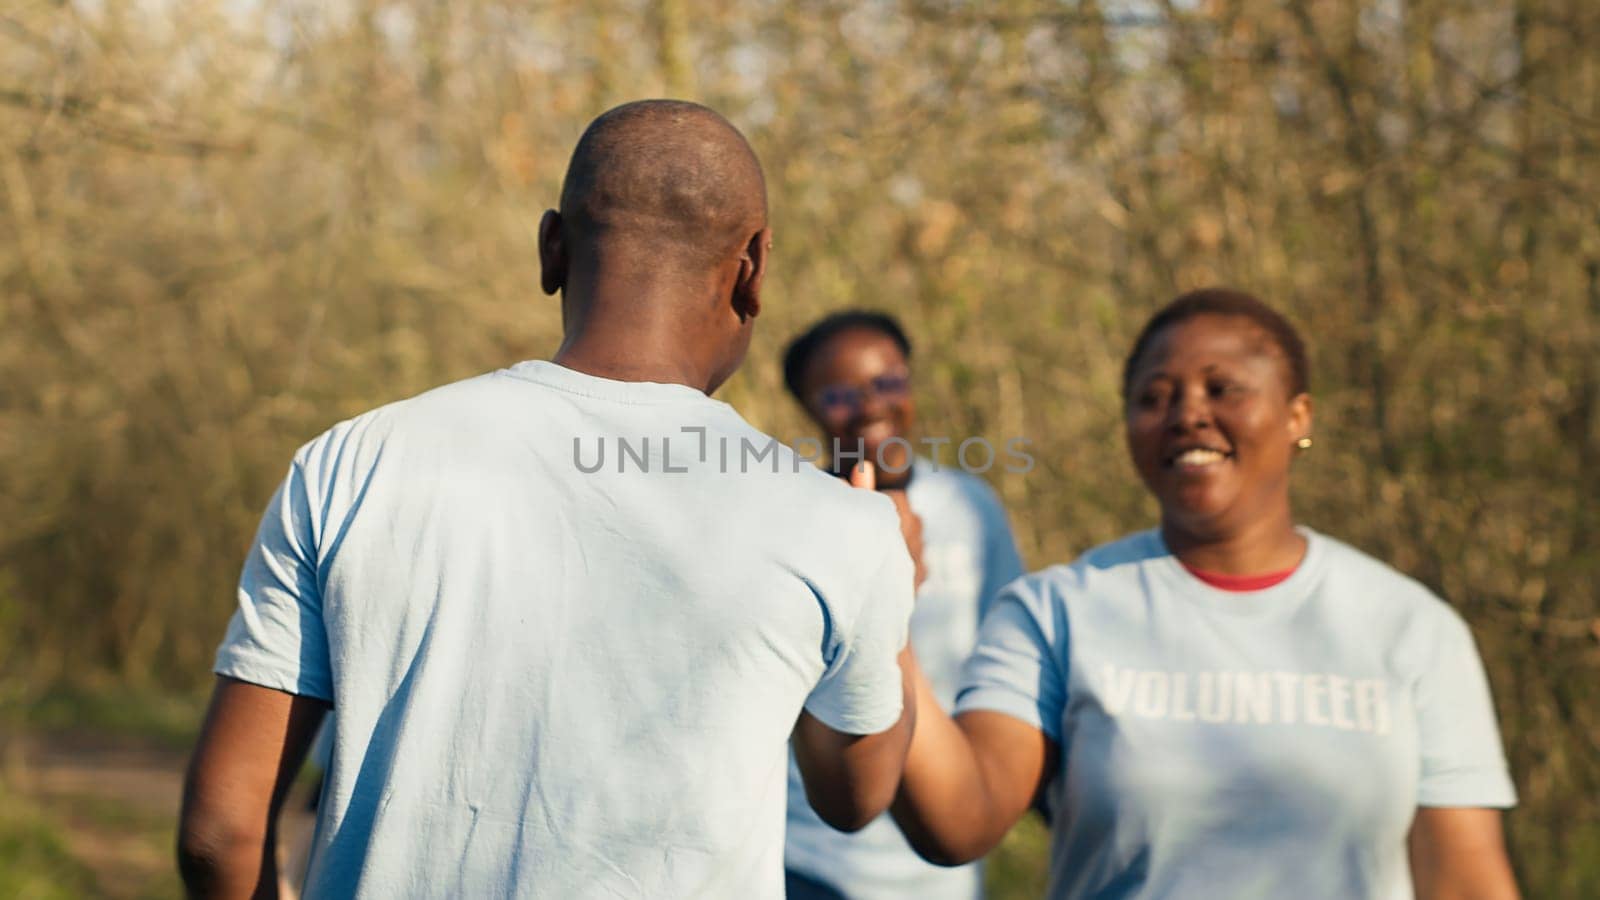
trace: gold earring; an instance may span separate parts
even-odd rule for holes
[[[1299,438],[1295,443],[1295,446],[1302,451],[1310,449],[1313,445],[1313,441],[1311,437],[1308,436]]]

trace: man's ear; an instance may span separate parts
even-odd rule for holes
[[[545,294],[554,295],[565,286],[568,273],[568,257],[560,212],[553,210],[546,210],[541,219],[538,231],[538,251],[541,269],[541,287]]]
[[[740,267],[732,295],[733,305],[742,322],[758,316],[761,308],[760,295],[772,243],[771,227],[765,227],[750,238],[740,260]]]

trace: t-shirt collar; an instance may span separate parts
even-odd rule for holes
[[[528,360],[501,371],[506,375],[582,396],[633,404],[655,404],[691,401],[717,403],[700,390],[684,384],[641,381],[622,381],[586,374],[547,360]]]
[[[1209,608],[1233,614],[1269,617],[1288,615],[1308,596],[1321,577],[1325,552],[1325,541],[1320,534],[1305,526],[1297,526],[1296,530],[1307,539],[1306,553],[1292,575],[1274,586],[1256,591],[1228,591],[1211,586],[1185,569],[1166,544],[1158,528],[1145,533],[1152,546],[1152,564],[1164,581],[1181,594]]]

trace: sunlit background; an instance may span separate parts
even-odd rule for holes
[[[1153,0],[1093,2],[644,2],[12,0],[0,7],[0,897],[173,896],[178,886],[169,857],[179,775],[249,536],[293,449],[339,419],[441,383],[554,351],[558,306],[538,292],[534,232],[584,124],[611,104],[652,95],[712,104],[747,133],[767,166],[776,231],[775,265],[750,362],[722,394],[757,425],[787,438],[806,432],[781,387],[778,349],[807,320],[843,305],[888,309],[909,325],[922,421],[928,433],[1030,438],[1039,465],[1026,475],[992,472],[1030,566],[1040,568],[1154,521],[1123,450],[1117,385],[1122,358],[1141,320],[1180,289],[1221,282],[1254,289],[1301,324],[1313,351],[1318,440],[1296,474],[1298,516],[1420,578],[1468,617],[1488,665],[1522,805],[1507,818],[1514,862],[1529,897],[1600,897],[1600,60],[1600,5],[1591,0]],[[1042,827],[1026,823],[990,867],[995,898],[1039,896],[1045,871]]]

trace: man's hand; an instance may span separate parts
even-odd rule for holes
[[[928,576],[923,559],[922,521],[919,516],[911,510],[906,492],[902,489],[893,489],[882,492],[893,501],[900,519],[901,531],[915,568],[914,585],[919,588]],[[863,461],[852,470],[850,476],[850,486],[866,490],[876,490],[876,473],[872,463]]]

